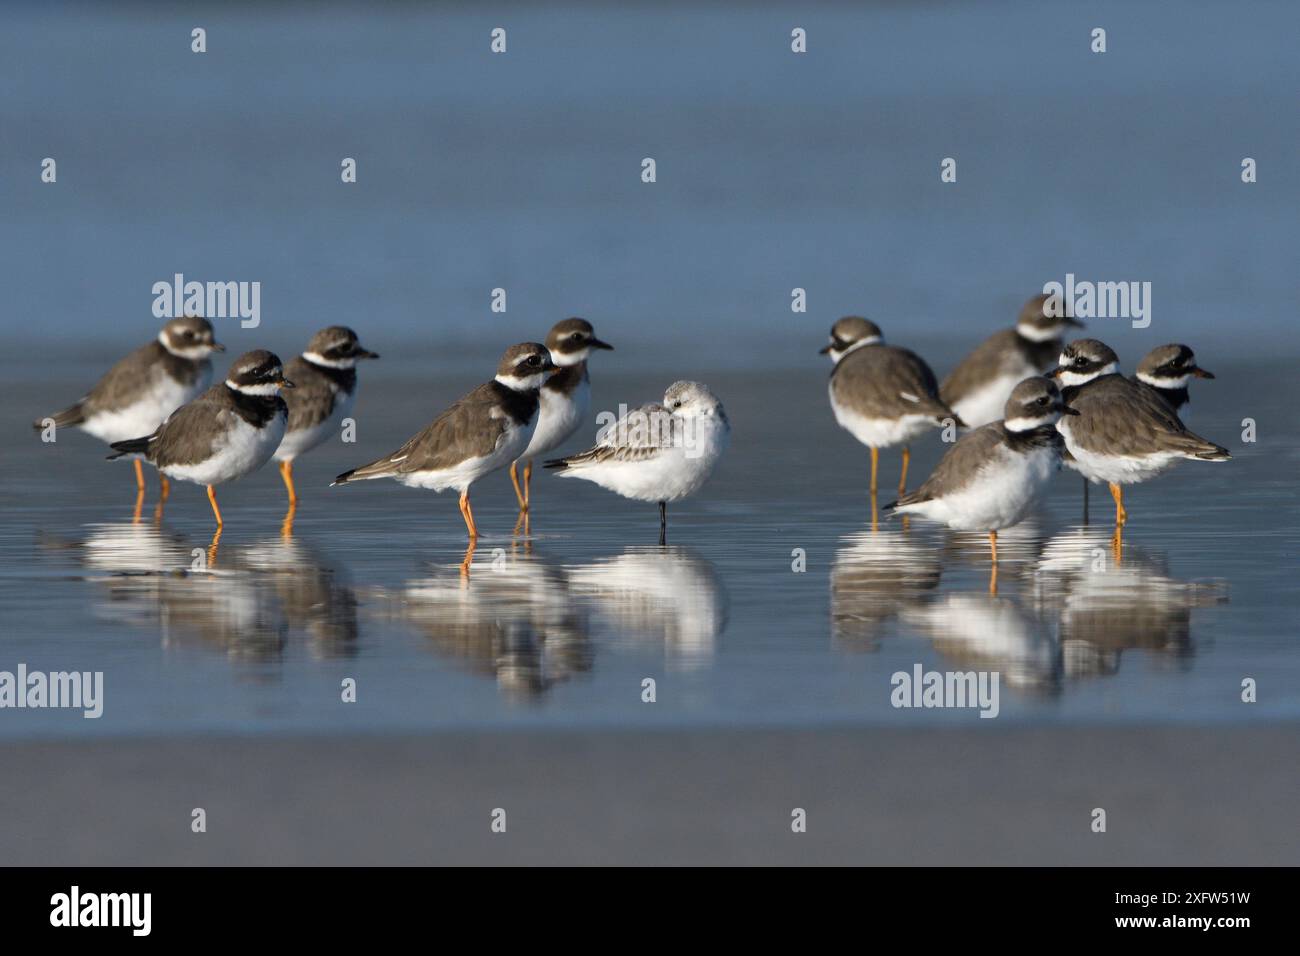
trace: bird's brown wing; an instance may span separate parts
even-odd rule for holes
[[[864,347],[844,357],[836,366],[832,373],[831,383],[837,402],[867,418],[895,418],[910,414],[932,415],[937,419],[955,417],[948,406],[939,399],[937,378],[926,362],[910,350],[887,346],[878,345]]]
[[[898,505],[915,504],[949,495],[959,491],[973,479],[984,465],[993,459],[1002,443],[1003,427],[1000,421],[981,426],[962,435],[945,454],[932,473],[917,490],[898,499]]]
[[[330,378],[300,356],[291,360],[285,368],[284,377],[292,382],[295,387],[282,393],[289,410],[289,416],[286,431],[309,429],[328,419],[334,408],[338,397]]]
[[[1072,443],[1084,449],[1111,455],[1141,457],[1164,452],[1170,452],[1212,459],[1227,457],[1227,451],[1187,429],[1173,409],[1154,389],[1115,374],[1098,379],[1080,388],[1070,399],[1070,405],[1080,413],[1069,420],[1069,432]]]
[[[422,471],[436,471],[450,468],[470,458],[486,456],[494,451],[508,428],[509,419],[501,410],[494,390],[489,383],[477,388],[453,404],[436,419],[391,454],[339,476],[342,480],[399,475]]]
[[[1015,329],[1004,329],[994,334],[982,342],[963,359],[943,381],[939,390],[940,397],[949,406],[956,404],[970,395],[993,378],[999,377],[1007,364],[1009,355],[1013,360],[1020,355],[1017,346],[1018,335]]]
[[[218,437],[225,434],[237,415],[228,397],[229,390],[222,383],[212,387],[189,403],[174,411],[149,439],[146,454],[147,459],[159,467],[197,464],[211,456]]]

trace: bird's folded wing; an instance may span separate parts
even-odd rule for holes
[[[471,458],[487,456],[496,450],[508,427],[509,419],[489,396],[476,391],[458,401],[391,455],[356,470],[358,478],[375,471],[402,474],[419,471],[436,471],[453,467]]]
[[[916,491],[900,498],[898,504],[913,504],[953,494],[972,481],[997,453],[1001,435],[1002,422],[994,422],[967,432],[947,451],[932,473]]]
[[[662,454],[664,450],[680,443],[682,422],[659,403],[650,403],[629,411],[617,421],[606,426],[598,433],[595,447],[567,458],[563,461],[569,465],[615,461],[645,461]]]

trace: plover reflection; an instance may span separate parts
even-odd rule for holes
[[[876,650],[883,627],[904,609],[919,603],[938,586],[943,568],[933,537],[922,534],[892,530],[861,532],[843,538],[830,572],[831,629],[833,638],[861,650]]]
[[[562,570],[534,552],[509,553],[499,548],[468,576],[446,568],[433,568],[428,576],[408,581],[394,604],[395,615],[427,637],[435,651],[478,674],[494,678],[503,692],[514,697],[535,698],[559,683],[591,670],[593,654],[585,609],[571,599]]]
[[[976,592],[954,592],[903,611],[903,621],[930,637],[934,648],[944,657],[950,669],[997,671],[1007,686],[1046,695],[1059,694],[1063,669],[1060,649],[1046,622],[1023,609],[1021,605],[1008,597]]]
[[[1059,634],[1065,658],[1067,676],[1078,677],[1117,673],[1123,650],[1140,649],[1185,668],[1194,655],[1191,626],[1192,610],[1228,603],[1227,587],[1220,582],[1183,582],[1168,576],[1164,556],[1127,544],[1117,562],[1108,532],[1081,526],[1061,532],[1048,542],[1037,565],[1038,588],[1044,607],[1053,610],[1059,617]]]

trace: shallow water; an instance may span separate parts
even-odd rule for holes
[[[148,6],[15,7],[0,38],[7,150],[0,150],[0,247],[8,266],[0,328],[0,668],[104,670],[108,702],[99,721],[60,711],[4,711],[0,736],[429,729],[486,726],[816,725],[980,721],[973,712],[894,710],[889,677],[911,667],[996,669],[1006,677],[999,721],[1259,721],[1300,717],[1295,571],[1297,546],[1296,228],[1300,181],[1285,168],[1300,144],[1294,113],[1296,4],[1278,0],[1241,15],[1226,4],[1100,4],[1083,20],[1065,3],[826,5],[800,7],[810,53],[789,53],[790,12],[761,5],[505,6],[489,20],[469,7],[333,5],[318,16],[287,5],[229,5],[204,12],[210,52],[190,54],[191,13]],[[1079,479],[1063,475],[1035,519],[1003,537],[997,597],[990,597],[986,541],[915,523],[870,525],[864,450],[832,422],[817,350],[839,314],[864,312],[943,372],[1047,282],[1071,272],[1086,280],[1153,282],[1152,326],[1103,319],[1088,329],[1118,349],[1128,370],[1154,344],[1186,340],[1219,379],[1196,383],[1190,425],[1233,451],[1229,465],[1188,464],[1131,493],[1125,550],[1114,564],[1105,491],[1083,526]],[[328,444],[298,463],[303,502],[286,537],[281,483],[269,469],[219,493],[228,524],[218,543],[201,489],[180,485],[156,523],[154,484],[137,520],[130,471],[84,434],[41,445],[27,423],[79,396],[117,355],[156,334],[152,285],[182,272],[192,280],[261,282],[261,326],[216,322],[230,353],[267,346],[288,357],[325,323],[349,323],[384,359],[363,371],[356,445]],[[513,536],[514,499],[504,474],[483,481],[473,499],[483,537],[463,580],[464,531],[453,499],[379,482],[327,489],[334,474],[388,452],[493,368],[502,348],[580,313],[619,349],[594,362],[592,412],[658,397],[673,378],[699,377],[721,395],[736,429],[731,450],[701,496],[670,509],[669,548],[658,549],[655,510],[540,472],[529,536]],[[914,448],[914,483],[934,465],[942,446],[934,436]],[[510,53],[490,55],[487,32],[508,25]],[[1088,52],[1094,22],[1110,30],[1110,53]],[[58,184],[40,182],[38,163],[57,156]],[[958,182],[939,183],[939,161],[958,158]],[[343,156],[358,158],[358,183],[339,182]],[[1258,183],[1240,182],[1242,156],[1259,160]],[[882,488],[897,480],[897,453],[884,453]],[[1258,680],[1258,703],[1239,702],[1243,678]],[[508,312],[488,311],[495,287],[508,288]],[[658,181],[640,182],[644,156],[657,158]],[[343,678],[357,679],[357,703],[340,703]],[[791,312],[793,287],[808,290],[808,312]],[[1258,423],[1259,442],[1242,443],[1245,418]],[[657,702],[641,702],[645,677],[657,680]]]
[[[0,669],[104,671],[106,705],[101,720],[66,711],[7,711],[0,735],[387,730],[535,724],[589,726],[882,724],[976,720],[975,711],[897,710],[890,705],[891,674],[914,668],[1000,672],[1000,720],[1031,722],[1112,720],[1245,721],[1300,717],[1300,658],[1295,649],[1296,452],[1287,393],[1255,394],[1251,382],[1285,380],[1283,363],[1215,362],[1219,378],[1196,392],[1194,425],[1235,455],[1228,465],[1188,463],[1128,495],[1130,520],[1119,562],[1112,553],[1110,497],[1094,488],[1090,525],[1081,524],[1080,479],[1062,473],[1039,514],[1001,536],[997,595],[990,595],[987,541],[914,521],[881,520],[873,532],[865,497],[866,453],[832,422],[816,357],[783,375],[779,395],[748,374],[700,372],[725,402],[734,427],[733,448],[699,498],[670,507],[668,547],[658,548],[655,509],[538,471],[529,533],[513,534],[514,498],[504,473],[485,480],[473,490],[481,537],[467,577],[459,574],[467,543],[454,498],[377,482],[327,489],[333,474],[390,450],[470,381],[416,376],[410,351],[380,379],[377,365],[363,370],[357,444],[330,443],[299,461],[301,501],[286,535],[284,493],[273,468],[220,491],[226,526],[218,541],[201,488],[179,484],[156,520],[154,475],[137,521],[130,467],[103,461],[99,444],[81,434],[12,443],[6,461],[0,603],[6,609]],[[616,352],[595,371],[593,410],[652,397],[666,382],[620,368],[635,360]],[[43,407],[76,386],[36,378],[4,394],[9,407]],[[917,443],[913,481],[926,475],[942,448],[937,436]],[[1260,423],[1258,445],[1238,440],[1247,412]],[[897,455],[882,456],[882,489],[897,481]],[[1259,703],[1239,702],[1244,677],[1258,680]],[[357,703],[341,703],[340,682],[357,680]],[[641,702],[643,678],[656,680],[656,703]],[[806,572],[792,571],[795,548],[806,553]]]

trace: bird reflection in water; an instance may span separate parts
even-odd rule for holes
[[[831,637],[853,649],[874,651],[878,648],[883,628],[906,608],[920,603],[939,585],[942,568],[941,556],[931,538],[906,531],[879,530],[871,532],[861,532],[845,537],[837,551],[830,573]]]
[[[1084,526],[1062,531],[1047,543],[1036,567],[1036,600],[1057,617],[1066,673],[1070,678],[1117,673],[1123,650],[1140,649],[1180,668],[1189,666],[1195,650],[1192,638],[1192,610],[1229,603],[1225,583],[1181,581],[1168,576],[1166,556],[1125,543],[1121,557],[1114,553],[1111,533]]]
[[[945,532],[944,543],[909,532],[864,532],[844,538],[831,570],[831,637],[848,645],[876,649],[893,619],[925,638],[951,669],[999,671],[1006,686],[1036,695],[1059,696],[1070,680],[1117,673],[1122,651],[1136,648],[1185,668],[1193,657],[1192,611],[1228,601],[1224,584],[1179,581],[1168,575],[1164,556],[1128,544],[1117,561],[1109,531],[1084,527],[1068,529],[1049,539],[1032,520],[1009,530],[999,537],[1003,590],[940,588],[940,575],[960,581],[962,570],[979,568],[986,561],[982,536]]]
[[[658,643],[670,661],[687,668],[707,663],[714,655],[717,640],[727,626],[728,598],[713,564],[688,549],[670,546],[628,548],[621,554],[567,569],[569,585],[574,595],[590,603],[606,629],[619,640]]]
[[[563,570],[528,548],[516,546],[510,550],[482,548],[472,566],[473,549],[458,567],[433,567],[427,576],[408,582],[391,606],[397,616],[427,637],[436,652],[464,665],[473,672],[494,678],[503,692],[512,697],[535,699],[559,683],[591,670],[593,653],[585,610],[571,601]]]
[[[904,621],[932,640],[932,645],[951,669],[997,671],[1006,686],[1035,694],[1054,695],[1060,692],[1062,672],[1059,647],[1052,634],[1050,622],[1026,610],[1010,597],[975,591],[945,593],[933,601],[905,610]]]
[[[234,660],[272,662],[282,659],[295,629],[306,633],[309,652],[321,658],[353,656],[358,635],[357,603],[346,574],[311,546],[280,536],[246,545],[221,544],[219,534],[204,548],[161,525],[133,522],[89,525],[84,540],[64,543],[88,573],[86,578],[101,586],[103,599],[95,603],[99,615],[138,627],[156,627],[166,648],[194,647],[217,650]]]

